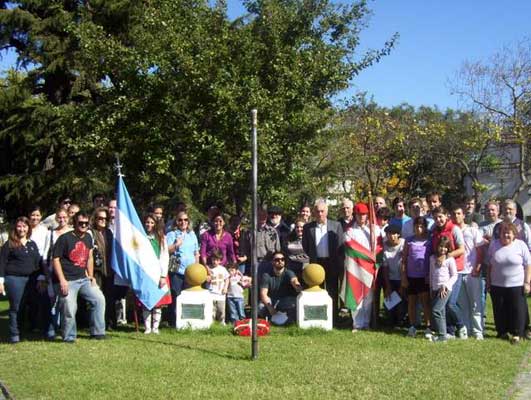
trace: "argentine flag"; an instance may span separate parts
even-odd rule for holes
[[[126,188],[122,176],[118,176],[117,205],[112,251],[112,265],[115,272],[122,278],[128,282],[139,300],[147,309],[151,310],[167,292],[167,288],[164,290],[159,288],[160,270],[159,261],[143,227]]]

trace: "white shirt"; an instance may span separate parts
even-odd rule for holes
[[[327,228],[327,223],[321,224],[317,223],[315,231],[316,249],[316,253],[318,258],[329,258],[328,233]]]
[[[463,274],[470,274],[475,266],[477,265],[477,247],[478,247],[484,244],[483,237],[479,229],[476,226],[466,225],[462,228],[465,250],[465,265],[463,270],[458,273]]]

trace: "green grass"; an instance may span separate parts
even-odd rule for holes
[[[131,329],[112,332],[108,341],[90,341],[83,331],[75,345],[31,340],[15,345],[0,343],[0,379],[17,399],[232,399],[245,398],[334,399],[338,398],[393,399],[504,399],[529,349],[529,343],[513,346],[505,341],[494,339],[492,329],[486,333],[492,337],[480,342],[472,340],[433,344],[419,337],[415,339],[405,338],[402,331],[351,333],[348,329],[325,332],[315,330],[303,331],[294,327],[273,329],[270,335],[259,340],[259,360],[250,362],[250,339],[232,336],[229,328],[216,325],[210,331],[180,332],[167,328],[158,336],[136,333]],[[7,316],[5,301],[0,306],[0,331],[5,338]]]

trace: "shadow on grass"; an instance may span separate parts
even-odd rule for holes
[[[138,335],[130,335],[120,338],[124,339],[148,343],[159,344],[171,347],[197,352],[222,358],[231,360],[240,361],[251,360],[251,356],[249,355],[246,356],[232,353],[229,353],[207,349],[203,347],[186,344],[173,343],[166,340],[154,340],[148,337],[142,333],[138,333]]]

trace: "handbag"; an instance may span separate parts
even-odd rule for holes
[[[171,254],[169,259],[168,272],[171,273],[177,273],[180,267],[181,263],[180,256],[173,254]]]

